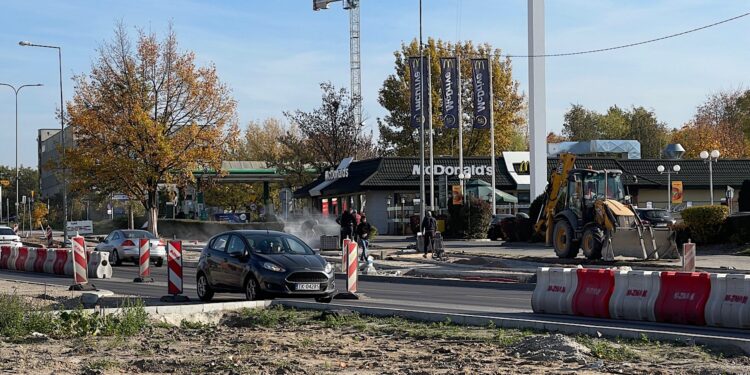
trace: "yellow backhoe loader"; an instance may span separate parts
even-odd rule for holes
[[[568,154],[561,154],[557,168],[552,173],[545,193],[546,200],[534,228],[537,233],[544,235],[547,246],[552,245],[557,256],[561,258],[576,258],[580,248],[587,259],[613,260],[617,256],[633,257],[643,259],[673,258],[678,255],[674,231],[670,228],[655,228],[643,224],[630,203],[630,197],[626,196],[620,170],[608,170],[578,169],[575,165],[576,155]]]

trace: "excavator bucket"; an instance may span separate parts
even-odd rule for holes
[[[674,232],[668,228],[655,228],[643,225],[632,210],[618,202],[607,200],[607,207],[616,215],[617,225],[616,229],[612,231],[608,242],[603,250],[603,255],[606,260],[611,260],[616,256],[632,257],[642,259],[676,258],[678,255]]]

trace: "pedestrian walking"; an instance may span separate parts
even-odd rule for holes
[[[367,262],[367,255],[369,243],[369,236],[371,229],[371,225],[367,221],[366,215],[362,214],[360,220],[361,220],[356,230],[358,238],[358,243],[361,250],[361,259],[363,262]]]
[[[433,247],[433,241],[437,228],[437,221],[432,215],[432,211],[427,211],[421,225],[421,229],[423,234],[423,242],[424,252],[423,257],[426,258],[428,251],[428,245],[431,250]]]

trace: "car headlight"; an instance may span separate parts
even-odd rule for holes
[[[281,267],[273,263],[269,262],[264,262],[262,265],[264,269],[270,270],[276,272],[284,272],[285,270]]]
[[[330,263],[326,263],[324,270],[325,273],[328,274],[332,273],[333,269],[332,265]]]

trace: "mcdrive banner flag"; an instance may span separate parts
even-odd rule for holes
[[[411,126],[414,128],[420,128],[421,124],[420,120],[423,113],[425,120],[425,128],[428,127],[430,119],[430,100],[431,94],[430,66],[428,56],[423,57],[425,64],[420,64],[420,57],[409,57],[410,76],[411,120]]]
[[[485,129],[489,128],[492,121],[492,95],[491,68],[488,58],[471,59],[472,69],[472,76],[474,92],[473,94],[474,112],[473,128]]]
[[[458,121],[460,101],[460,79],[459,60],[455,57],[445,57],[440,59],[441,73],[442,99],[442,112],[444,124],[446,128],[458,128]]]

